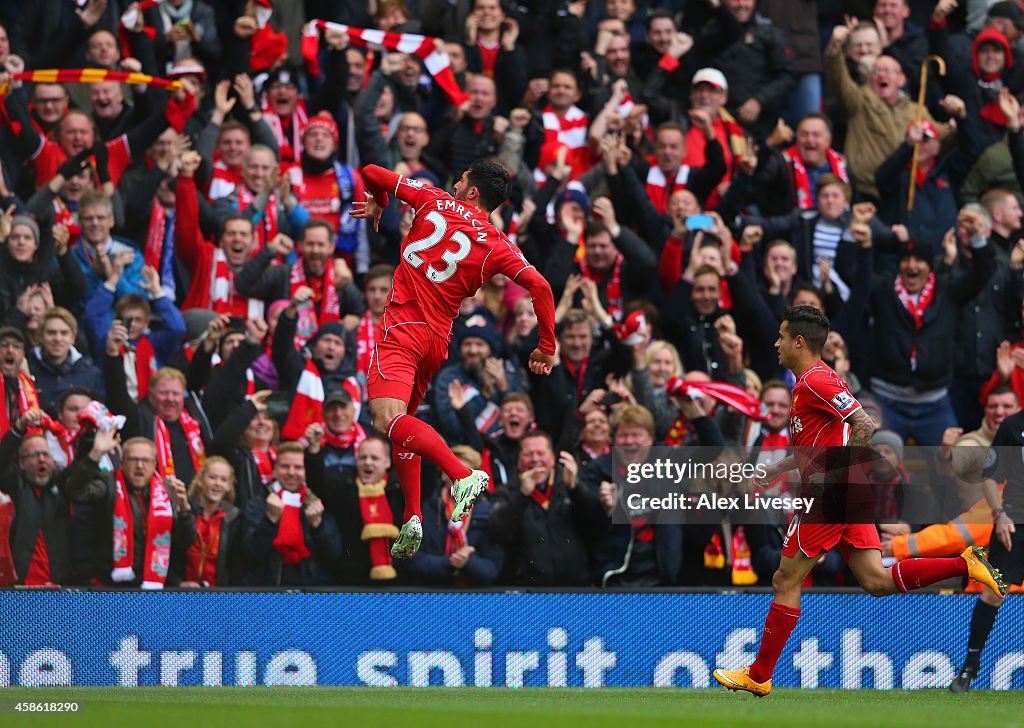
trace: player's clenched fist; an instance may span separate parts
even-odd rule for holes
[[[546,354],[540,351],[540,349],[536,349],[530,354],[529,365],[530,371],[535,374],[539,374],[550,375],[555,359],[553,355]]]

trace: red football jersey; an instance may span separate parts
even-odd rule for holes
[[[370,192],[385,191],[408,203],[415,211],[414,223],[402,244],[401,261],[394,274],[394,283],[387,304],[388,323],[409,322],[426,322],[438,335],[449,336],[463,299],[474,295],[484,283],[499,272],[513,280],[531,265],[501,231],[496,228],[482,210],[455,199],[445,191],[370,164],[362,171]]]
[[[790,422],[793,446],[799,448],[842,446],[847,442],[849,431],[846,419],[862,407],[851,393],[845,381],[823,362],[819,361],[800,376],[793,389]]]

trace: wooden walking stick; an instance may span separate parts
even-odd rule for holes
[[[920,125],[923,120],[924,114],[928,67],[931,62],[935,61],[940,76],[946,76],[946,67],[944,59],[937,55],[929,55],[922,61],[916,116],[916,124]],[[908,190],[907,205],[908,214],[912,210],[914,203],[920,144],[920,140],[914,147],[910,173],[910,182]]]

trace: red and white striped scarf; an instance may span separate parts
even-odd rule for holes
[[[920,329],[923,325],[923,320],[926,310],[934,298],[935,284],[936,278],[934,272],[930,272],[924,287],[921,292],[916,303],[911,295],[906,289],[900,276],[895,277],[894,286],[895,292],[900,301],[913,318],[915,329]],[[917,364],[917,347],[916,343],[912,345],[911,356],[911,370],[916,372]]]
[[[211,272],[211,300],[210,307],[218,314],[225,314],[260,319],[264,318],[265,303],[257,298],[246,298],[237,292],[234,282],[236,274],[230,267],[223,249],[218,246],[213,251],[213,264]]]
[[[314,300],[307,301],[299,306],[295,342],[296,348],[300,349],[315,333],[318,327],[325,323],[340,320],[340,306],[334,282],[332,261],[328,260],[321,281],[320,303],[319,310]],[[293,297],[299,288],[307,286],[316,291],[306,276],[304,262],[300,259],[291,266],[289,297]]]
[[[312,358],[308,358],[298,381],[287,419],[281,431],[282,440],[300,440],[304,438],[306,429],[310,424],[322,420],[322,411],[325,394],[321,377],[315,363]]]
[[[147,336],[142,335],[131,348],[122,347],[121,353],[126,365],[126,375],[129,379],[129,393],[131,393],[131,386],[134,382],[136,389],[136,401],[140,401],[145,398],[148,392],[149,383],[152,375],[157,369],[157,363],[152,345]]]
[[[305,501],[308,489],[304,482],[299,491],[294,492],[284,489],[279,482],[275,481],[272,486],[274,491],[282,501],[283,505],[276,535],[272,545],[281,556],[286,565],[294,565],[310,557],[310,553],[305,543],[300,514],[301,508]]]
[[[691,168],[687,165],[682,165],[677,172],[674,179],[670,185],[663,171],[655,164],[651,164],[647,176],[645,184],[647,195],[659,214],[665,214],[671,194],[678,190],[686,188]]]
[[[609,276],[606,292],[608,314],[618,323],[622,320],[624,303],[621,285],[621,268],[625,257],[619,252]],[[599,284],[603,276],[589,267],[584,256],[579,261],[581,272],[584,277]]]
[[[69,209],[69,208],[58,194],[53,201],[54,215],[56,224],[63,225],[69,230],[69,238],[68,245],[73,245],[77,242],[81,234],[81,229],[77,222],[77,215]]]
[[[217,199],[230,196],[234,192],[235,188],[243,184],[241,168],[232,171],[221,159],[214,162],[207,196],[211,202]]]
[[[592,162],[587,139],[588,117],[583,111],[574,105],[567,110],[564,115],[558,115],[550,104],[542,111],[542,116],[545,133],[545,144],[563,145],[567,147],[566,163],[572,168],[574,177],[581,174],[591,167]]]
[[[271,128],[277,140],[279,149],[279,158],[281,162],[300,162],[302,152],[302,136],[309,120],[304,100],[300,97],[291,117],[291,141],[286,137],[281,119],[273,110],[269,103],[265,103],[263,110],[263,117]]]
[[[50,452],[57,464],[64,468],[68,467],[74,460],[74,442],[77,436],[77,432],[71,432],[61,423],[53,419],[48,415],[44,415],[41,423],[44,430]]]
[[[151,211],[144,252],[144,264],[152,267],[161,272],[162,249],[167,235],[166,218],[166,208],[154,197],[151,204]]]
[[[324,430],[324,443],[339,449],[344,450],[357,448],[366,438],[366,432],[358,422],[353,422],[352,426],[347,432],[339,434],[332,433],[325,425]]]
[[[798,146],[794,145],[786,149],[782,153],[792,168],[792,179],[797,207],[801,209],[811,209],[816,207],[816,202],[811,193],[809,174],[800,156]],[[826,151],[826,158],[832,173],[845,182],[849,182],[849,176],[844,162],[840,154],[830,147]]]
[[[252,251],[253,256],[269,243],[278,234],[278,217],[277,206],[278,200],[276,194],[270,194],[260,224],[255,226],[254,244]],[[241,184],[237,186],[238,204],[238,209],[241,213],[252,204],[254,196],[246,184]]]
[[[272,480],[273,466],[276,461],[276,448],[270,447],[267,452],[257,449],[252,449],[251,454],[257,466],[257,471],[264,486]]]
[[[377,323],[375,323],[371,312],[368,309],[361,320],[356,332],[357,352],[357,372],[368,373],[373,350],[376,344]]]
[[[319,76],[320,72],[317,58],[319,46],[319,31],[323,29],[338,30],[347,34],[350,45],[368,48],[381,48],[415,55],[421,59],[432,78],[446,93],[456,107],[468,99],[468,95],[458,86],[451,68],[449,56],[443,50],[439,49],[436,38],[407,33],[387,32],[375,29],[365,29],[316,19],[305,27],[302,43],[302,54],[310,73],[315,76]]]
[[[183,407],[179,420],[186,436],[194,471],[199,471],[205,458],[205,447],[202,440],[201,426]],[[166,423],[156,416],[155,435],[154,439],[157,450],[158,470],[166,477],[174,477],[175,471],[170,436]]]
[[[171,547],[171,531],[173,524],[173,510],[167,487],[155,470],[150,482],[150,496],[146,525],[144,567],[143,580],[141,585],[142,589],[163,589],[168,573]],[[113,566],[111,577],[116,584],[134,580],[134,516],[129,498],[142,496],[137,493],[131,493],[125,482],[122,469],[117,471],[116,494],[113,512]]]

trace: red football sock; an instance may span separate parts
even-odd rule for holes
[[[438,467],[454,482],[470,475],[472,471],[460,462],[438,433],[430,426],[410,415],[400,414],[393,419],[388,428],[388,438],[397,446],[426,458]]]
[[[405,503],[404,510],[403,522],[408,522],[413,515],[419,516],[422,521],[421,499],[421,457],[397,444],[393,443],[393,466],[402,489]]]
[[[750,677],[757,682],[762,683],[771,678],[780,654],[797,623],[801,611],[799,607],[790,607],[773,600],[766,618],[761,642],[757,656],[749,671]]]
[[[905,592],[923,587],[950,578],[967,576],[967,563],[959,556],[949,558],[916,558],[897,562],[892,569],[892,577],[899,592]]]

